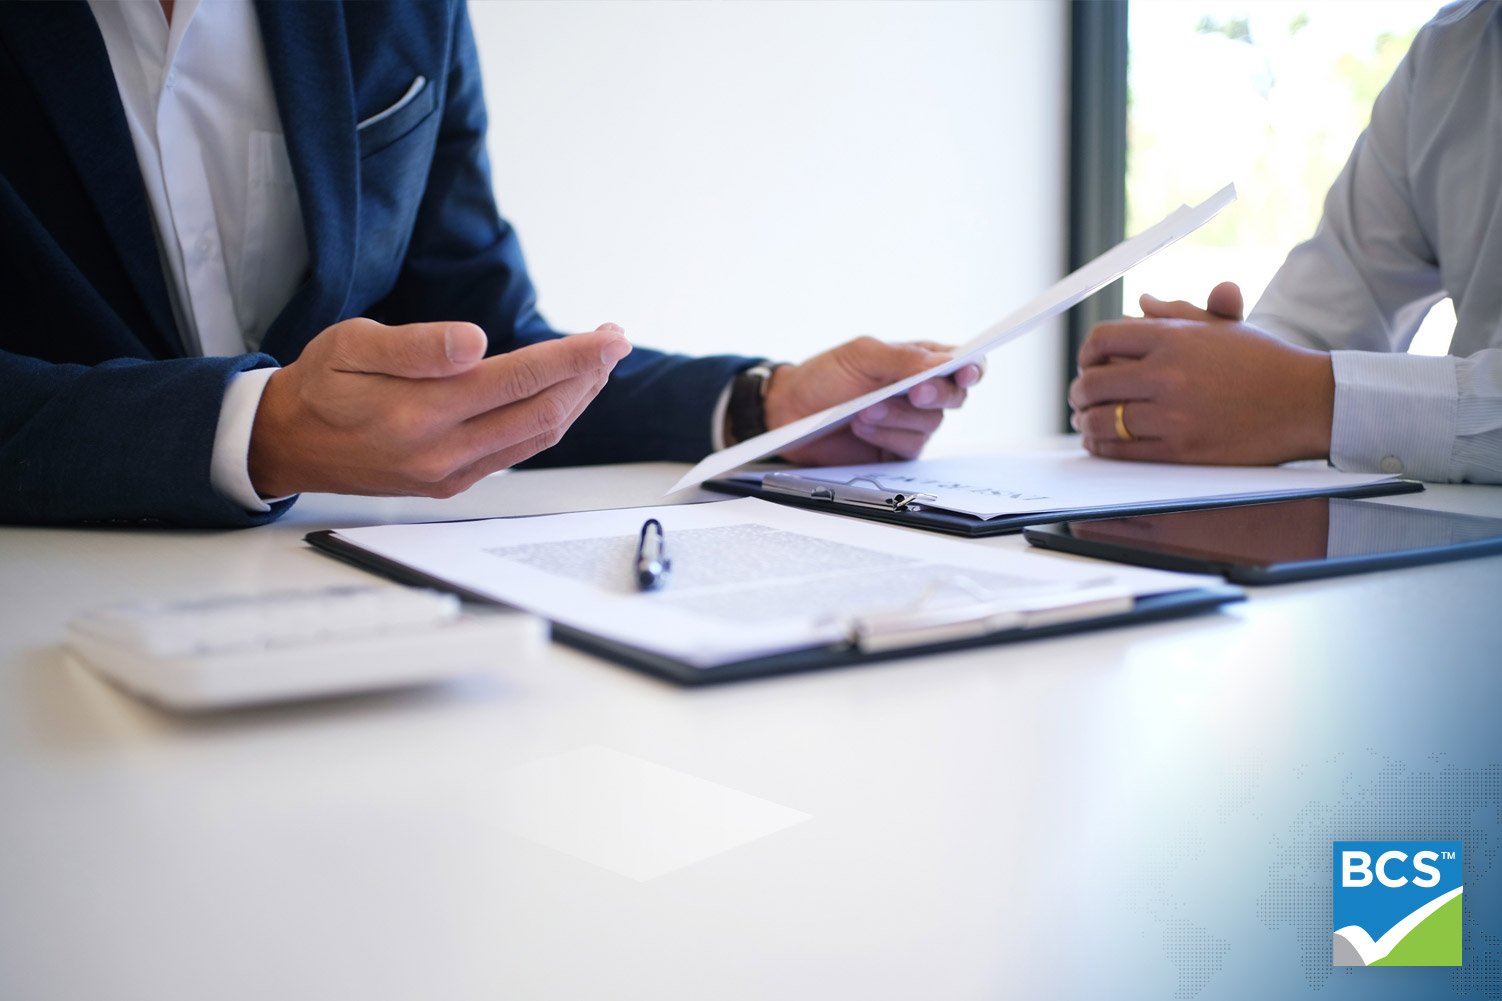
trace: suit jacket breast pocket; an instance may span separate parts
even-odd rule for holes
[[[359,123],[357,130],[360,152],[360,211],[355,293],[378,300],[395,280],[407,247],[432,163],[440,115],[435,85],[419,76],[400,100]]]
[[[379,152],[413,131],[437,109],[436,88],[424,76],[417,76],[405,92],[396,102],[359,122],[357,128],[360,157],[364,158]]]

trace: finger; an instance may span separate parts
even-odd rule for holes
[[[1167,334],[1167,329],[1161,320],[1124,319],[1099,324],[1093,329],[1080,350],[1078,361],[1082,369],[1119,358],[1142,358],[1160,345]]]
[[[468,418],[443,433],[441,442],[427,447],[418,475],[419,481],[439,487],[463,479],[464,471],[489,455],[506,454],[515,463],[557,443],[604,387],[610,377],[607,369],[578,374],[546,388],[542,392]],[[506,464],[492,464],[482,476],[503,468]],[[451,491],[435,496],[453,496]]]
[[[503,406],[469,419],[456,429],[448,445],[451,450],[450,469],[468,465],[478,460],[506,449],[517,443],[546,441],[545,448],[557,443],[572,424],[605,385],[606,378],[589,372],[557,383],[538,394]]]
[[[970,363],[956,370],[951,377],[956,385],[963,389],[968,389],[979,383],[984,377],[986,369],[984,358],[978,361]]]
[[[388,326],[372,320],[358,318],[336,324],[319,336],[329,338],[330,364],[338,371],[389,375],[407,378],[437,378],[455,375],[471,368],[483,358],[488,343],[484,332],[475,324],[440,322]]]
[[[1094,455],[1103,458],[1155,462],[1183,462],[1187,460],[1180,456],[1173,444],[1165,440],[1159,439],[1124,442],[1114,438],[1104,439],[1087,439],[1083,442],[1086,449]]]
[[[601,347],[601,359],[603,364],[612,367],[631,353],[632,346],[625,337],[624,330],[617,324],[608,322],[600,325],[592,333],[604,341]]]
[[[919,431],[870,425],[860,422],[854,422],[849,426],[852,434],[859,439],[891,453],[900,458],[907,459],[915,458],[920,452],[931,435]]]
[[[460,490],[466,489],[482,478],[500,470],[512,467],[557,444],[559,438],[546,431],[521,442],[510,443],[497,450],[477,457],[466,466],[452,474],[450,483]],[[564,434],[583,413],[606,383],[607,379],[600,379],[578,401],[567,417]]]
[[[426,486],[422,492],[429,496],[444,498],[451,497],[463,492],[485,477],[501,470],[510,468],[556,444],[549,436],[541,435],[531,439],[511,444],[500,450],[482,457],[454,472],[443,479]]]
[[[579,398],[566,416],[564,433],[573,426],[575,422],[592,403],[607,384],[610,375],[606,373],[591,384]]]
[[[873,406],[856,414],[854,420],[871,428],[885,427],[919,431],[931,435],[943,421],[943,410],[918,408],[898,397]]]
[[[429,450],[427,466],[415,476],[417,492],[436,497],[449,497],[467,489],[484,476],[516,464],[556,444],[593,399],[606,380],[602,379],[588,387],[561,422],[561,427],[545,426],[535,434],[525,437],[529,428],[512,412],[499,411],[470,421],[443,445]]]
[[[1243,296],[1239,286],[1233,282],[1222,282],[1212,290],[1207,300],[1208,310],[1214,315],[1239,322],[1244,319],[1245,310]]]
[[[982,357],[963,366],[948,376],[960,389],[967,389],[981,381],[986,371],[986,359]],[[955,346],[928,340],[919,340],[908,343],[932,352],[954,356]]]
[[[1127,359],[1108,365],[1098,365],[1083,369],[1071,383],[1068,393],[1068,402],[1077,412],[1107,402],[1142,400],[1153,399],[1155,395],[1148,383],[1148,372],[1141,361]]]
[[[908,390],[906,397],[912,406],[925,409],[951,409],[960,407],[966,399],[966,391],[957,385],[951,377],[940,377],[921,382]]]
[[[1183,300],[1167,301],[1158,299],[1150,294],[1145,293],[1138,299],[1145,318],[1152,319],[1176,319],[1206,321],[1219,318],[1209,311]]]
[[[1123,439],[1118,431],[1116,419],[1117,403],[1113,403],[1090,407],[1076,413],[1078,428],[1086,441],[1101,441],[1112,440],[1128,444],[1158,440],[1164,437],[1165,427],[1159,407],[1151,402],[1127,402],[1121,411],[1122,423],[1131,440]]]
[[[473,417],[540,394],[552,386],[580,376],[592,378],[605,376],[632,349],[618,327],[606,324],[595,331],[542,341],[488,359],[459,378],[455,385],[439,384],[431,388],[435,406],[443,406],[460,417]]]
[[[1213,288],[1207,300],[1206,309],[1182,300],[1169,302],[1145,293],[1138,299],[1145,318],[1176,319],[1206,321],[1226,319],[1240,322],[1244,317],[1244,304],[1240,288],[1233,282],[1222,282]]]

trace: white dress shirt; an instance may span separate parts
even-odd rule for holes
[[[256,349],[267,328],[290,299],[308,266],[308,246],[259,27],[251,0],[176,0],[170,26],[158,0],[89,1],[103,36],[147,194],[174,317],[188,352],[203,355],[233,355]],[[212,483],[218,491],[253,512],[270,509],[251,486],[246,460],[255,410],[272,368],[235,375],[221,407],[211,469]]]
[[[1295,343],[1331,352],[1336,389],[1330,460],[1342,470],[1395,472],[1431,481],[1502,482],[1502,129],[1502,92],[1495,83],[1502,70],[1502,4],[1471,0],[1446,8],[1419,33],[1410,51],[1375,103],[1370,124],[1329,194],[1314,238],[1294,249],[1249,317],[1250,322]],[[1404,354],[1429,307],[1449,293],[1458,314],[1449,357],[1427,357]]]

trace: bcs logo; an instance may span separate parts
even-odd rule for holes
[[[1462,850],[1460,841],[1420,842],[1335,841],[1334,846],[1333,926],[1332,961],[1337,966],[1460,966],[1462,957]]]

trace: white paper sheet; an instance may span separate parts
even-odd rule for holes
[[[1279,467],[1206,466],[1119,461],[1098,458],[1080,450],[976,456],[835,467],[800,468],[784,470],[801,478],[841,485],[856,480],[896,492],[930,494],[924,505],[986,519],[1014,515],[1259,495],[1277,495],[1300,491],[1314,493],[1396,480],[1392,475],[1347,473],[1314,464]],[[734,478],[759,481],[766,472],[736,474]]]
[[[750,498],[720,502],[423,525],[397,525],[339,530],[340,537],[401,565],[584,631],[702,666],[840,642],[853,618],[921,608],[936,588],[982,589],[987,597],[1055,595],[1068,589],[1122,589],[1136,596],[1178,590],[1219,580],[1108,564],[1087,564],[1036,553],[1005,550],[791,508]],[[673,576],[664,590],[643,593],[634,589],[634,554],[641,525],[649,517],[663,524]]]
[[[1158,224],[1121,243],[1063,279],[959,348],[954,360],[719,451],[703,459],[677,482],[668,494],[694,486],[838,427],[863,409],[907,390],[927,379],[951,373],[1071,307],[1138,264],[1205,224],[1236,197],[1234,185],[1229,185],[1197,207],[1181,206]]]

